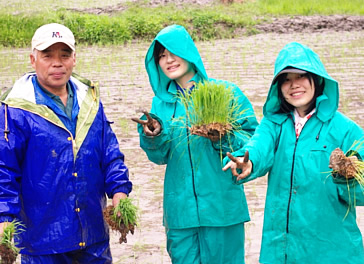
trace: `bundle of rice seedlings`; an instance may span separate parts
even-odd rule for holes
[[[5,227],[3,231],[3,233],[0,239],[0,251],[1,263],[4,264],[11,264],[15,262],[18,254],[19,254],[19,250],[15,245],[13,241],[14,236],[17,236],[19,233],[24,231],[24,226],[21,222],[17,220],[13,220],[12,222],[8,223]]]
[[[190,93],[186,93],[180,97],[186,108],[186,111],[189,122],[189,128],[192,134],[203,136],[209,138],[214,141],[221,139],[226,134],[230,132],[236,125],[240,115],[246,110],[240,110],[239,105],[234,102],[234,93],[231,87],[226,87],[223,83],[209,82],[202,83],[198,83],[194,89]]]
[[[139,211],[138,207],[133,204],[131,198],[124,198],[126,199],[121,199],[119,203],[115,208],[111,205],[106,208],[103,213],[106,221],[112,230],[120,232],[120,236],[119,241],[120,244],[124,242],[127,243],[127,239],[126,237],[128,233],[134,234],[134,229],[137,224],[138,216],[138,211]]]

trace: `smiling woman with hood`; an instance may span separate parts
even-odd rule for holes
[[[223,172],[218,143],[206,137],[192,135],[186,124],[186,110],[178,94],[193,88],[195,84],[207,81],[215,82],[232,88],[235,95],[234,99],[241,108],[245,110],[238,119],[239,131],[235,131],[229,142],[231,147],[236,150],[242,147],[247,139],[237,136],[242,130],[249,135],[253,133],[257,124],[253,109],[249,101],[236,85],[230,82],[208,78],[199,53],[192,39],[183,26],[173,25],[163,29],[156,37],[149,48],[145,60],[145,64],[149,77],[150,83],[155,94],[153,99],[151,112],[144,115],[141,119],[133,119],[139,123],[138,130],[140,134],[140,145],[146,152],[150,160],[157,164],[167,164],[164,183],[164,212],[163,223],[166,229],[167,241],[167,249],[173,263],[204,263],[209,264],[244,263],[244,222],[250,221],[243,186],[234,183],[231,172]],[[224,144],[227,140],[225,135],[220,142]]]
[[[329,158],[334,149],[339,148],[345,152],[355,152],[357,160],[364,156],[364,150],[360,144],[364,139],[363,129],[351,120],[338,111],[339,94],[338,83],[328,75],[317,54],[304,45],[294,42],[286,45],[279,54],[275,63],[275,74],[263,110],[264,116],[254,135],[242,149],[232,154],[235,158],[229,155],[232,160],[224,168],[225,172],[230,167],[234,175],[246,182],[268,174],[268,185],[265,208],[263,234],[260,257],[260,263],[267,264],[319,263],[364,264],[364,256],[362,236],[356,222],[356,205],[364,205],[364,190],[356,180],[333,172],[329,169]],[[251,159],[244,163],[242,157],[248,151]],[[236,169],[241,169],[240,174]]]

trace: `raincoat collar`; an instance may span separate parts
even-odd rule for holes
[[[198,83],[208,79],[201,57],[194,42],[185,28],[179,25],[172,25],[165,28],[158,33],[148,50],[145,59],[145,65],[154,94],[163,101],[170,102],[175,102],[176,100],[177,90],[176,83],[165,75],[159,66],[155,64],[153,53],[156,40],[161,43],[166,49],[175,55],[193,64],[196,74],[192,80]]]
[[[1,101],[6,104],[7,104],[9,100],[14,99],[19,99],[27,101],[31,103],[37,104],[35,91],[32,79],[36,77],[36,72],[29,72],[21,77],[20,79],[16,81],[13,87],[7,92],[1,96]],[[80,106],[81,105],[86,96],[89,86],[92,86],[86,80],[80,77],[76,74],[72,74],[70,78],[70,82],[73,86],[74,90],[73,91],[77,96],[77,100]]]
[[[67,84],[67,88],[72,95],[73,99],[72,100],[72,105],[71,116],[68,116],[66,112],[59,107],[52,97],[57,96],[47,91],[40,85],[35,75],[32,80],[33,85],[35,94],[36,104],[42,104],[48,106],[55,113],[65,126],[72,134],[75,137],[76,124],[77,120],[77,116],[79,112],[79,107],[77,99],[77,96],[73,96],[76,92],[76,86],[70,79]]]
[[[287,67],[292,67],[313,73],[324,78],[325,80],[325,87],[322,95],[317,98],[316,103],[316,111],[315,113],[320,120],[324,122],[330,119],[334,114],[338,108],[339,98],[339,90],[337,81],[328,75],[318,55],[306,46],[296,42],[291,42],[284,47],[279,53],[275,63],[274,76],[273,81],[280,71],[281,71]],[[272,82],[268,94],[266,101],[263,108],[263,113],[265,117],[276,123],[280,124],[286,120],[289,116],[288,114],[279,114],[275,113],[279,110],[280,102],[278,96],[278,91],[277,82]]]

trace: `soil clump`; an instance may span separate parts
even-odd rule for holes
[[[4,244],[0,244],[0,259],[1,259],[0,263],[3,264],[11,264],[15,262],[17,257],[17,253],[6,245]]]
[[[351,178],[355,178],[355,177],[358,172],[355,165],[353,160],[348,157],[346,157],[342,150],[338,148],[336,148],[331,154],[330,156],[329,167],[336,171],[341,175],[344,176],[349,179]]]
[[[215,142],[222,138],[226,133],[232,129],[231,125],[227,124],[226,125],[218,123],[212,123],[208,124],[199,126],[192,126],[190,129],[192,134],[199,135],[210,139]]]
[[[106,208],[103,212],[104,218],[108,224],[111,229],[120,233],[119,243],[127,243],[127,239],[126,237],[129,232],[133,235],[134,234],[135,224],[136,223],[129,223],[127,227],[123,222],[121,223],[120,224],[115,221],[114,221],[113,217],[114,211],[114,207],[111,205],[110,205],[106,207]]]

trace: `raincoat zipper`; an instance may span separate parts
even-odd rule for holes
[[[188,127],[188,125],[186,125],[187,143],[189,158],[190,164],[191,166],[192,182],[193,191],[196,203],[197,211],[198,213],[198,201],[195,186],[195,176],[194,169],[193,165],[191,152],[190,145],[190,133]],[[186,123],[188,124],[189,122],[187,112],[186,115]],[[199,218],[199,214],[197,214],[198,220]]]
[[[292,195],[293,183],[293,179],[294,163],[295,158],[296,150],[298,139],[299,138],[296,138],[294,150],[293,157],[293,159],[291,171],[290,184],[290,190],[288,203],[287,212],[286,232],[287,233],[289,233],[289,217],[290,207]]]
[[[189,127],[186,127],[187,139],[188,150],[190,163],[191,165],[192,176],[192,180],[194,195],[196,199],[196,203],[197,201],[197,196],[195,188],[195,177],[193,165],[191,152],[190,145],[190,134],[188,128]]]
[[[286,232],[288,235],[289,231],[289,214],[291,202],[293,185],[293,173],[294,169],[295,157],[297,145],[299,139],[299,135],[296,139],[295,144],[293,156],[293,160],[292,164],[290,182],[290,191],[288,203],[287,211],[287,215]],[[300,133],[301,134],[306,125],[309,121],[312,118],[309,118],[306,122],[302,129]],[[292,121],[294,126],[295,126],[292,116],[290,117]],[[316,140],[316,141],[318,140],[317,135]],[[322,129],[320,129],[319,134],[321,130]]]

